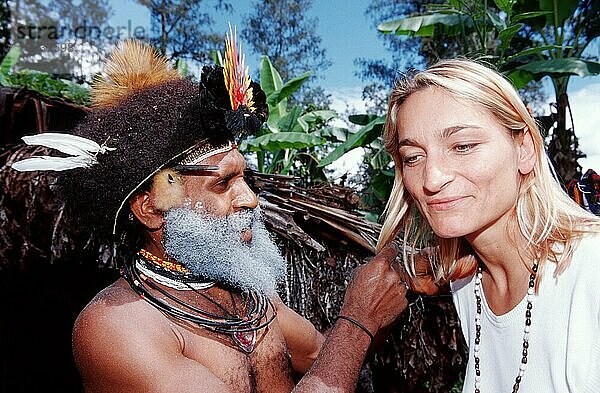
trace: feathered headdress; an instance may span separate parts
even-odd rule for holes
[[[122,48],[111,53],[105,67],[106,77],[97,76],[94,80],[91,92],[92,104],[97,107],[113,107],[134,92],[182,78],[179,73],[168,65],[167,59],[159,54],[154,48],[135,40],[123,41]]]
[[[116,107],[120,102],[134,93],[154,86],[181,79],[177,71],[169,67],[167,60],[158,54],[155,49],[138,41],[129,40],[122,42],[122,47],[112,52],[105,64],[106,77],[96,76],[90,91],[93,106],[100,108]],[[68,155],[68,157],[44,156],[36,156],[14,163],[11,168],[20,171],[32,171],[47,170],[60,171],[88,167],[98,163],[97,156],[116,149],[106,146],[110,138],[101,145],[94,141],[83,137],[69,134],[48,132],[22,138],[26,144],[52,148]]]
[[[226,49],[224,63],[224,71],[225,85],[229,93],[232,110],[237,110],[241,104],[254,113],[254,106],[252,88],[250,84],[251,81],[248,74],[248,68],[244,66],[245,58],[240,44],[238,53],[236,38],[236,30],[232,31],[231,25],[229,25],[229,32],[226,36]]]
[[[233,60],[228,71],[216,66],[204,67],[199,83],[179,76],[168,64],[165,58],[157,54],[151,47],[136,41],[127,41],[108,58],[105,77],[95,81],[92,88],[94,107],[80,124],[69,134],[43,134],[24,140],[28,143],[51,147],[76,157],[36,158],[46,166],[37,169],[57,169],[48,167],[47,162],[68,158],[81,163],[62,172],[58,180],[59,189],[78,225],[106,238],[117,232],[114,223],[130,197],[142,187],[151,187],[153,177],[163,169],[176,167],[188,158],[202,158],[204,154],[233,146],[236,139],[241,132],[252,133],[258,130],[266,119],[268,112],[265,95],[259,85],[249,80],[243,68],[243,56],[231,54],[225,56]],[[235,48],[235,36],[231,34],[227,47]],[[233,106],[228,84],[234,88]],[[14,163],[13,168],[18,169],[20,163]]]

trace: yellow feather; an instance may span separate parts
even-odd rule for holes
[[[158,53],[155,49],[148,45],[136,40],[128,40],[123,42],[122,46],[113,51],[106,62],[105,70],[106,76],[102,78],[96,78],[93,83],[91,93],[92,102],[95,107],[113,107],[133,93],[140,90],[181,78],[177,71],[169,66],[166,58]]]

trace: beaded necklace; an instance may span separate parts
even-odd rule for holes
[[[140,256],[141,256],[148,261],[153,263],[166,269],[173,272],[184,273],[189,273],[190,271],[186,267],[179,263],[165,260],[161,258],[142,248],[138,252]]]
[[[529,337],[531,322],[532,301],[534,294],[535,281],[538,269],[538,261],[534,260],[530,276],[526,298],[527,302],[525,317],[525,323],[522,349],[522,358],[519,367],[519,371],[514,383],[512,391],[514,393],[518,392],[522,378],[525,372],[528,358],[529,341]],[[482,269],[479,265],[475,279],[474,292],[476,300],[476,305],[477,311],[475,317],[475,324],[476,332],[474,350],[474,360],[475,374],[474,393],[480,393],[481,379],[481,371],[479,354],[480,350],[481,336],[481,316],[482,310],[481,291]]]
[[[168,261],[161,258],[144,249],[140,249],[138,255],[142,258],[137,258],[135,262],[135,268],[139,271],[142,276],[148,277],[160,284],[179,291],[185,291],[207,289],[215,285],[215,281],[207,281],[201,280],[190,272],[186,267],[174,261]]]
[[[215,314],[195,307],[162,288],[154,278],[147,275],[139,269],[139,263],[124,263],[123,277],[129,282],[131,287],[144,299],[162,311],[176,318],[191,322],[216,333],[228,335],[240,350],[248,354],[253,352],[256,341],[256,331],[266,327],[275,319],[276,311],[271,301],[265,294],[251,289],[243,291],[241,295],[247,307],[245,315],[240,315],[232,291],[230,294],[235,314],[231,314],[221,305],[193,285],[194,281],[200,284],[198,277],[194,277],[184,266],[174,262],[165,261],[145,250],[138,252],[138,262],[147,262],[141,266],[148,268],[156,267],[155,274],[170,276],[170,280],[175,279],[218,307],[225,314]],[[162,295],[162,299],[156,296],[150,290],[155,291]],[[270,308],[272,316],[267,316]],[[183,272],[182,266],[187,272]]]

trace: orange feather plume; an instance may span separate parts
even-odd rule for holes
[[[177,71],[169,66],[166,58],[156,52],[154,48],[139,41],[129,40],[123,42],[122,47],[114,50],[107,60],[105,70],[106,78],[96,78],[93,83],[91,93],[92,104],[96,107],[113,107],[133,93],[140,90],[181,78]]]
[[[248,67],[244,67],[245,57],[242,52],[241,43],[238,52],[236,40],[236,30],[232,31],[231,25],[229,25],[229,32],[226,36],[226,49],[224,63],[224,75],[225,85],[229,93],[232,110],[236,110],[242,104],[252,111],[254,111],[254,106],[252,90],[250,86],[250,79],[248,73]]]

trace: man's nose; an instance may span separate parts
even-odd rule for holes
[[[255,209],[258,205],[258,199],[256,195],[244,180],[242,180],[237,184],[238,189],[235,197],[232,202],[232,206],[235,211],[242,209]]]
[[[430,193],[435,193],[440,191],[449,183],[450,183],[454,176],[448,162],[441,156],[437,157],[434,155],[428,155],[426,160],[423,177],[423,188]]]

